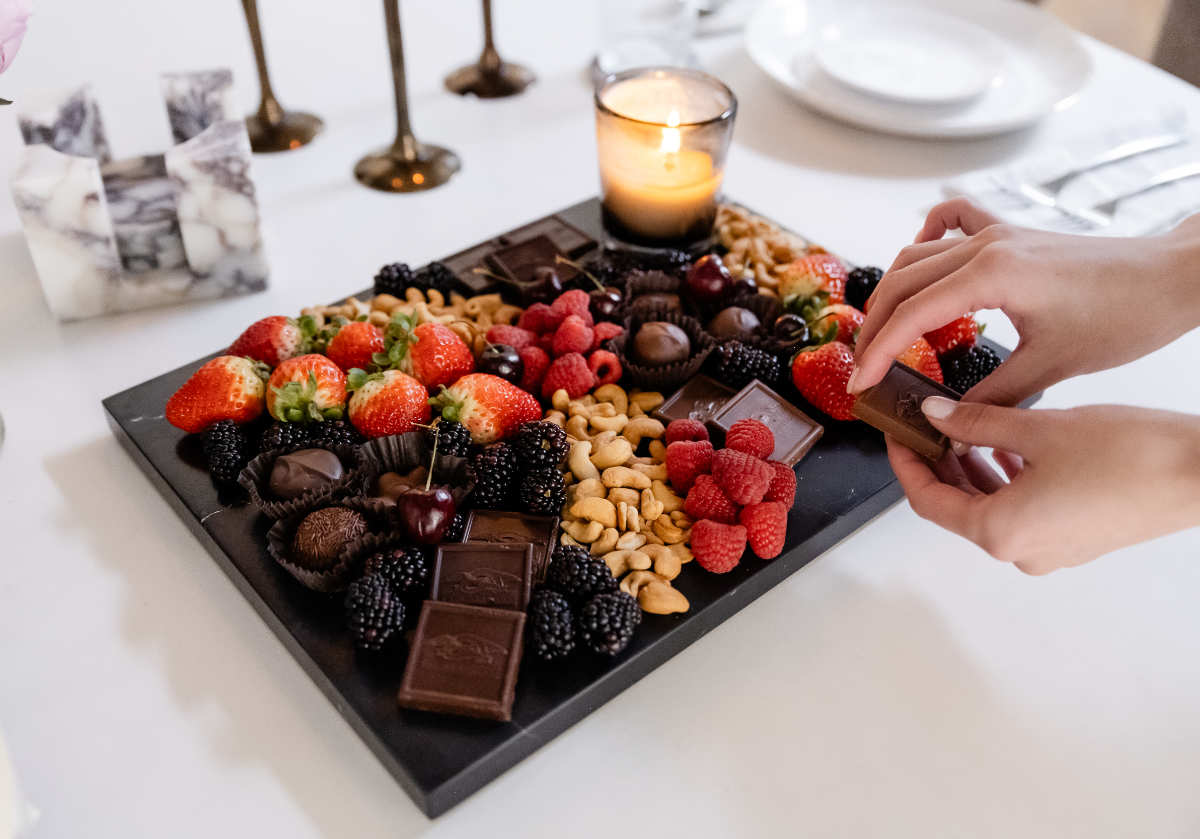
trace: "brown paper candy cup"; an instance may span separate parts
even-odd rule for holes
[[[736,297],[724,305],[714,310],[704,322],[707,332],[707,325],[720,310],[732,306],[742,307],[754,313],[762,325],[753,336],[741,339],[724,339],[728,340],[739,340],[743,343],[759,349],[770,339],[772,327],[776,318],[784,313],[783,307],[777,298],[762,294],[747,294]],[[715,343],[723,343],[716,336],[712,336]]]
[[[373,439],[359,447],[364,478],[364,495],[371,498],[378,477],[387,472],[406,473],[419,466],[429,466],[432,451],[424,431],[412,431]],[[434,472],[434,484],[448,487],[455,499],[456,504],[461,507],[474,488],[475,477],[469,461],[465,458],[439,454]]]
[[[371,527],[381,531],[389,525],[353,504],[351,499],[340,502],[330,503],[319,501],[312,506],[302,509],[276,521],[267,533],[267,546],[270,556],[304,586],[318,592],[329,593],[343,590],[349,583],[357,571],[355,560],[360,554],[357,548],[359,542],[371,535]],[[367,520],[368,526],[367,533],[345,545],[333,564],[325,568],[311,569],[292,558],[292,543],[296,529],[309,513],[331,506],[345,507],[362,513]]]
[[[261,453],[250,461],[239,475],[238,482],[248,493],[253,504],[265,515],[278,520],[319,503],[361,493],[364,477],[361,455],[357,446],[330,447],[307,442]],[[278,499],[270,492],[269,483],[272,468],[278,456],[309,448],[326,448],[335,453],[343,463],[344,473],[342,478],[323,487],[315,489],[293,499]]]
[[[714,342],[696,319],[676,312],[658,310],[630,316],[625,323],[625,332],[608,342],[610,347],[619,357],[626,375],[630,377],[634,385],[644,390],[654,390],[669,394],[697,374],[714,347]],[[691,355],[683,361],[665,365],[643,365],[634,360],[631,354],[633,337],[642,324],[651,321],[664,321],[678,326],[687,334],[691,344]]]

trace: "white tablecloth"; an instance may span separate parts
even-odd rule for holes
[[[391,138],[390,83],[379,4],[261,1],[268,54],[282,101],[323,115],[328,130],[310,149],[254,160],[274,283],[265,295],[59,326],[47,314],[11,203],[0,197],[0,407],[9,430],[0,455],[0,718],[16,768],[47,836],[781,836],[785,835],[992,836],[1195,836],[1200,830],[1200,561],[1200,531],[1185,532],[1046,579],[1026,578],[897,506],[438,821],[428,822],[303,673],[109,434],[99,400],[224,345],[249,321],[361,288],[384,261],[423,262],[595,192],[592,107],[584,67],[595,46],[592,4],[505,0],[495,4],[501,52],[535,67],[540,82],[520,98],[482,103],[444,93],[440,76],[480,48],[478,3],[468,0],[404,3],[414,124],[420,137],[457,149],[465,166],[450,186],[419,196],[380,195],[357,186],[349,172],[360,153]],[[804,112],[755,71],[734,37],[702,45],[706,65],[732,85],[741,102],[726,191],[856,261],[887,264],[953,175],[1007,161],[1113,119],[1127,108],[1179,103],[1200,122],[1196,90],[1114,50],[1089,42],[1097,72],[1075,105],[1030,131],[982,141],[935,143],[883,138]],[[36,88],[94,81],[119,155],[158,148],[167,141],[154,78],[160,70],[232,65],[246,111],[258,96],[239,3],[41,1],[16,65],[0,79],[0,94],[17,99]],[[1141,362],[1052,388],[1045,406],[1117,401],[1200,412],[1200,335],[1193,334]],[[10,169],[19,141],[13,109],[0,109],[0,161]],[[1015,336],[1000,321],[991,334],[1011,345]]]

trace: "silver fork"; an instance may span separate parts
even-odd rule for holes
[[[1098,154],[1089,160],[1054,178],[1035,184],[1023,183],[1018,185],[1017,189],[1022,196],[1035,203],[1053,207],[1058,205],[1058,196],[1067,183],[1088,171],[1154,151],[1172,147],[1187,142],[1187,136],[1180,133],[1170,132],[1139,138],[1121,143]]]
[[[1128,199],[1169,184],[1200,176],[1200,162],[1190,162],[1164,170],[1151,177],[1147,182],[1112,199],[1097,204],[1089,208],[1078,211],[1081,216],[1102,227],[1111,225],[1118,205]]]

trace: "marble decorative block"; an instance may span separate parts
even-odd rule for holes
[[[56,105],[37,109],[19,118],[27,145],[11,182],[12,192],[49,307],[59,319],[70,320],[166,304],[260,291],[266,287],[268,272],[259,227],[259,214],[250,172],[251,151],[243,120],[232,115],[232,77],[228,70],[163,76],[162,87],[175,144],[163,154],[112,161],[96,105],[87,89],[71,93]]]

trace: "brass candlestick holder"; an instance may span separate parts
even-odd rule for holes
[[[537,78],[529,69],[521,65],[503,62],[494,46],[491,7],[491,0],[482,0],[483,11],[485,44],[477,63],[459,68],[446,77],[445,84],[448,89],[460,95],[473,94],[481,98],[502,98],[520,93]]]
[[[284,110],[274,95],[269,76],[257,9],[256,0],[243,0],[243,7],[254,50],[261,91],[261,101],[258,111],[245,119],[252,150],[256,152],[276,152],[296,149],[309,143],[323,128],[323,121],[318,117],[308,113]]]
[[[383,0],[393,79],[397,127],[396,137],[391,146],[363,157],[355,166],[355,176],[363,184],[375,189],[391,192],[411,192],[431,189],[448,181],[461,167],[461,162],[455,153],[439,146],[419,143],[413,135],[409,119],[404,61],[399,12],[399,0]]]

